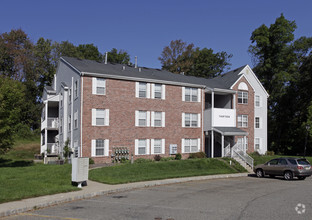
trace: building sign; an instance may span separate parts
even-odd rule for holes
[[[236,111],[233,109],[226,109],[214,108],[214,125],[212,126],[219,127],[236,127],[236,120],[235,122]]]

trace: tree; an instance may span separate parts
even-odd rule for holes
[[[102,56],[100,52],[99,52],[97,47],[92,44],[82,44],[77,47],[77,49],[78,57],[82,59],[86,59],[91,60],[100,61],[102,60]]]
[[[221,74],[230,65],[229,61],[232,56],[223,51],[222,52],[214,53],[212,49],[205,48],[201,49],[199,47],[195,48],[193,44],[188,44],[180,40],[170,41],[170,45],[165,47],[162,52],[161,57],[157,58],[162,62],[162,68],[171,72],[175,73],[179,73],[183,72],[185,75],[189,75],[208,78],[211,78]]]
[[[129,64],[130,62],[130,56],[127,52],[123,50],[119,50],[119,52],[116,48],[112,48],[110,52],[108,52],[107,61],[113,63],[125,64]]]
[[[20,122],[20,118],[21,116],[23,103],[26,102],[25,95],[25,87],[22,83],[12,79],[6,76],[0,75],[0,155],[5,153],[12,147],[14,135],[16,131],[17,126]]]

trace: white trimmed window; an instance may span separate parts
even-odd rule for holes
[[[165,127],[165,112],[153,112],[152,110],[151,115],[151,126],[154,127]]]
[[[238,91],[238,104],[248,104],[248,92],[246,92]]]
[[[79,157],[79,152],[78,141],[74,141],[74,157]]]
[[[148,155],[149,153],[149,146],[150,140],[148,139],[136,139],[135,142],[135,155]]]
[[[151,139],[151,154],[164,154],[165,152],[165,139]]]
[[[74,114],[74,129],[77,129],[78,127],[78,112],[77,110]]]
[[[108,156],[109,154],[109,140],[107,139],[94,139],[92,140],[91,153],[92,157],[101,156]]]
[[[238,115],[237,120],[238,127],[240,127],[247,128],[248,126],[248,115]]]
[[[259,151],[261,146],[261,139],[259,138],[255,138],[255,150]]]
[[[92,109],[92,125],[95,126],[109,126],[109,109]]]
[[[155,84],[154,87],[154,95],[155,99],[161,99],[162,97],[162,85],[160,84]]]
[[[150,85],[151,87],[150,83],[140,82],[136,82],[135,85],[135,94],[137,98],[150,98]]]
[[[106,93],[106,80],[102,78],[98,78],[94,77],[92,79],[92,94],[103,95],[107,94]]]
[[[149,127],[150,125],[150,111],[135,111],[135,126],[145,127]]]
[[[200,114],[186,113],[182,113],[182,127],[200,127]]]
[[[182,139],[182,153],[190,153],[199,152],[200,150],[200,140],[199,138],[197,139]]]
[[[154,99],[165,99],[165,85],[161,84],[151,84],[151,98]]]
[[[246,138],[246,142],[244,146],[244,138],[237,138],[237,141],[238,149],[240,149],[240,150],[245,152],[248,148],[248,138]]]
[[[261,107],[261,97],[258,95],[256,95],[255,98],[255,107]]]
[[[200,102],[200,92],[201,90],[197,88],[183,87],[182,88],[182,101],[193,102]]]
[[[255,117],[255,128],[261,128],[261,127],[260,120],[261,122],[260,117]]]
[[[74,84],[74,98],[77,98],[78,96],[78,80],[76,80]]]

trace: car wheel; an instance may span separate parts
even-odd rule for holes
[[[287,180],[292,180],[293,179],[293,175],[292,172],[288,171],[285,171],[284,175],[284,179]]]
[[[270,175],[269,174],[270,178],[275,178],[275,175]]]
[[[257,169],[256,171],[256,175],[259,179],[260,178],[264,177],[264,174],[262,169]]]
[[[305,180],[307,178],[305,177],[298,177],[299,180]]]

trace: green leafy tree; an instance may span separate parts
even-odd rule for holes
[[[102,56],[97,47],[92,44],[82,44],[77,47],[78,57],[82,59],[86,59],[91,60],[100,61],[102,60]]]
[[[119,52],[116,48],[112,48],[110,52],[108,52],[107,59],[108,62],[114,63],[125,64],[129,64],[130,62],[130,56],[127,52],[123,50],[119,50]],[[104,57],[103,57],[104,59],[106,58]]]

